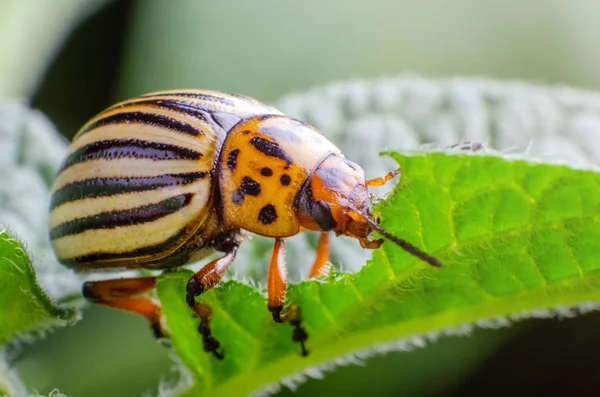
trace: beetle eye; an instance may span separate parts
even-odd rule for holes
[[[329,205],[325,202],[321,200],[314,201],[314,204],[312,210],[312,215],[314,219],[319,225],[323,231],[329,231],[335,228],[337,224],[331,213]]]

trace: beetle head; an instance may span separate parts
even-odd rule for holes
[[[385,239],[369,240],[370,233],[375,230],[386,239],[390,240],[411,254],[434,266],[442,266],[439,261],[406,241],[392,235],[380,227],[374,219],[370,202],[371,194],[364,173],[361,167],[343,157],[333,154],[329,154],[307,179],[300,189],[294,203],[294,207],[301,226],[306,229],[318,231],[333,231],[338,235],[345,235],[358,239],[362,247],[371,249],[378,248]]]

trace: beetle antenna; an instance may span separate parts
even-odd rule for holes
[[[416,257],[433,266],[437,267],[441,267],[442,263],[434,257],[421,250],[415,246],[404,240],[392,235],[380,227],[377,223],[365,216],[364,218],[369,226],[375,230],[380,234],[389,240],[393,242],[410,254]]]

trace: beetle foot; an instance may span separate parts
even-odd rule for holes
[[[170,347],[172,346],[170,337],[168,333],[160,321],[156,321],[158,322],[154,322],[150,323],[151,328],[154,336],[160,344],[164,345],[166,347]]]
[[[301,311],[300,307],[298,305],[292,304],[284,315],[284,320],[290,323],[294,328],[292,337],[292,341],[300,344],[301,348],[301,355],[305,358],[309,353],[306,348],[305,343],[308,338],[308,334],[304,328],[301,324],[302,320]]]
[[[222,349],[220,349],[220,342],[213,337],[210,327],[210,323],[212,316],[212,310],[210,306],[203,302],[194,302],[191,306],[193,310],[194,316],[200,318],[200,323],[198,327],[198,332],[202,335],[202,339],[204,351],[211,353],[218,359],[221,360],[224,358],[224,353]]]
[[[201,322],[198,328],[199,333],[202,335],[202,339],[203,343],[204,351],[211,353],[219,360],[223,360],[224,356],[224,351],[220,347],[220,343],[212,336],[211,331],[209,326]]]
[[[301,348],[301,355],[304,357],[308,356],[309,352],[306,348],[305,343],[308,338],[308,335],[304,328],[301,325],[301,320],[294,320],[289,322],[294,328],[292,339],[295,342],[300,344]]]
[[[150,324],[151,328],[156,339],[167,338],[168,338],[168,334],[167,333],[163,328],[161,323],[159,322],[154,322]]]
[[[283,321],[282,317],[281,316],[283,310],[283,306],[278,306],[274,307],[268,307],[268,309],[272,314],[273,320],[277,323],[282,323]]]

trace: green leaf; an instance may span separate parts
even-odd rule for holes
[[[310,336],[308,343],[310,354],[306,359],[299,356],[298,347],[291,342],[292,328],[288,325],[274,324],[267,310],[265,296],[254,288],[236,281],[228,282],[200,296],[213,307],[212,331],[227,352],[222,362],[205,353],[196,330],[198,320],[193,318],[185,301],[185,285],[192,273],[185,270],[163,274],[158,281],[158,293],[164,309],[174,348],[194,377],[193,393],[205,395],[244,395],[349,354],[393,342],[402,339],[439,332],[468,323],[483,322],[535,310],[577,305],[600,300],[600,263],[595,256],[600,235],[600,174],[553,165],[533,164],[522,161],[507,161],[493,156],[432,154],[392,155],[402,167],[402,179],[390,198],[376,207],[384,228],[433,254],[445,264],[440,270],[424,264],[389,242],[374,252],[373,258],[361,271],[351,274],[334,274],[326,279],[311,280],[290,286],[287,299],[302,308],[303,324]]]
[[[74,310],[59,308],[54,305],[37,283],[31,261],[23,247],[18,241],[10,236],[6,230],[0,227],[0,317],[2,325],[0,329],[0,347],[15,338],[31,335],[38,335],[54,327],[67,325],[75,319],[76,315]]]

